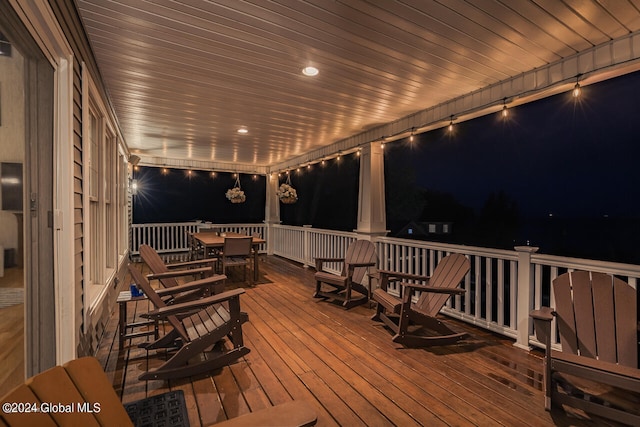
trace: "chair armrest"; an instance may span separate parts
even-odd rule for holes
[[[466,291],[466,289],[456,288],[451,288],[433,287],[425,285],[413,283],[401,282],[400,285],[407,288],[411,288],[413,290],[417,290],[422,292],[439,293],[455,295],[463,295]]]
[[[344,258],[315,258],[315,261],[316,271],[321,271],[324,263],[333,262],[344,262]]]
[[[212,271],[212,267],[204,267],[200,268],[189,269],[183,270],[171,271],[160,273],[149,274],[146,276],[148,280],[168,278],[186,276],[191,275],[195,275],[201,273],[207,273]]]
[[[205,259],[191,261],[171,263],[165,264],[168,269],[182,268],[186,268],[194,266],[203,265],[213,264],[213,263],[217,262],[217,258],[209,258]]]
[[[239,298],[239,295],[245,293],[244,289],[235,289],[212,296],[192,301],[170,305],[153,310],[141,315],[142,317],[151,318],[164,318],[173,315],[178,315],[182,313],[189,312],[210,306],[214,304],[231,300],[235,298]]]
[[[315,258],[315,261],[318,262],[318,261],[323,262],[344,262],[344,258]]]
[[[165,288],[155,291],[160,297],[164,296],[177,294],[188,291],[202,288],[223,281],[227,279],[227,275],[214,275],[209,277],[202,279],[185,283],[180,285],[169,288]]]
[[[534,310],[530,312],[530,317],[536,320],[547,321],[551,322],[549,321],[553,320],[554,315],[555,311],[552,308],[548,307],[542,307],[538,310]]]
[[[249,413],[209,426],[210,427],[248,427],[268,425],[286,427],[302,427],[315,425],[317,421],[317,415],[314,408],[307,402],[299,400],[273,406],[253,412]]]
[[[387,281],[401,281],[402,279],[409,280],[414,280],[426,282],[430,280],[429,276],[418,275],[414,274],[404,273],[386,270],[378,270],[382,277],[387,277]]]
[[[349,265],[354,267],[371,267],[376,266],[377,263],[375,262],[363,262],[359,263],[350,263]]]
[[[556,312],[552,308],[546,307],[542,307],[538,310],[534,310],[530,312],[530,316],[533,320],[534,330],[536,338],[545,345],[545,353],[546,357],[550,357],[551,347],[551,322]]]

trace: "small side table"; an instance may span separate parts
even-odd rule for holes
[[[127,323],[127,302],[146,300],[146,296],[142,296],[132,297],[131,292],[129,291],[123,291],[118,294],[117,302],[119,306],[119,341],[120,349],[124,349],[124,343],[126,339],[144,336],[154,335],[155,339],[158,339],[159,335],[158,320],[149,320]],[[127,332],[130,327],[132,329],[152,325],[153,325],[153,330],[149,330],[127,333]]]

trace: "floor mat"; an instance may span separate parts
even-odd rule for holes
[[[124,405],[129,416],[136,427],[189,427],[189,422],[183,390],[177,390],[129,403]]]

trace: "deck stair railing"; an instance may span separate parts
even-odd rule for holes
[[[132,227],[131,253],[136,254],[138,246],[143,243],[150,244],[160,252],[187,251],[186,231],[197,231],[203,228],[214,227],[223,232],[237,232],[245,234],[260,233],[267,241],[260,251],[276,255],[313,267],[317,257],[342,257],[350,243],[359,238],[371,239],[377,248],[379,268],[401,272],[425,275],[430,275],[440,259],[450,253],[462,253],[471,260],[471,269],[462,286],[468,291],[464,295],[451,298],[441,312],[447,315],[514,339],[517,347],[543,346],[535,338],[529,316],[530,310],[545,305],[555,306],[550,290],[550,284],[553,279],[566,271],[579,270],[597,271],[615,275],[628,282],[636,289],[640,273],[640,265],[625,264],[538,254],[536,247],[524,246],[516,247],[512,250],[505,250],[384,237],[361,236],[354,232],[344,232],[296,226],[257,224],[224,224],[182,223],[178,224],[137,224]],[[338,273],[342,265],[329,266]],[[391,288],[391,293],[398,290]]]

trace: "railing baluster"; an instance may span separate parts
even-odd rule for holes
[[[529,247],[521,247],[513,251],[374,236],[373,241],[378,252],[379,268],[389,270],[430,276],[441,258],[451,253],[463,253],[473,262],[471,272],[464,279],[465,294],[456,297],[443,308],[444,313],[517,340],[517,345],[527,349],[530,344],[541,345],[530,334],[528,316],[529,310],[549,301],[552,307],[555,303],[553,295],[549,295],[549,283],[562,272],[569,270],[593,270],[616,275],[625,279],[636,289],[640,272],[640,266],[537,254]],[[269,249],[272,253],[313,267],[315,257],[342,257],[350,243],[359,238],[357,233],[273,224],[206,224],[224,232],[246,230],[250,233],[259,233],[270,243],[261,247],[262,251]],[[154,245],[159,252],[178,252],[188,250],[186,231],[197,232],[203,224],[198,222],[169,224],[131,224],[131,254],[137,255],[140,244]],[[329,266],[337,272],[343,267],[339,263]],[[398,294],[398,289],[392,285],[389,292]],[[552,331],[554,343],[557,339],[554,327]],[[523,250],[527,261],[522,263]],[[486,299],[484,305],[481,298],[484,293]]]

